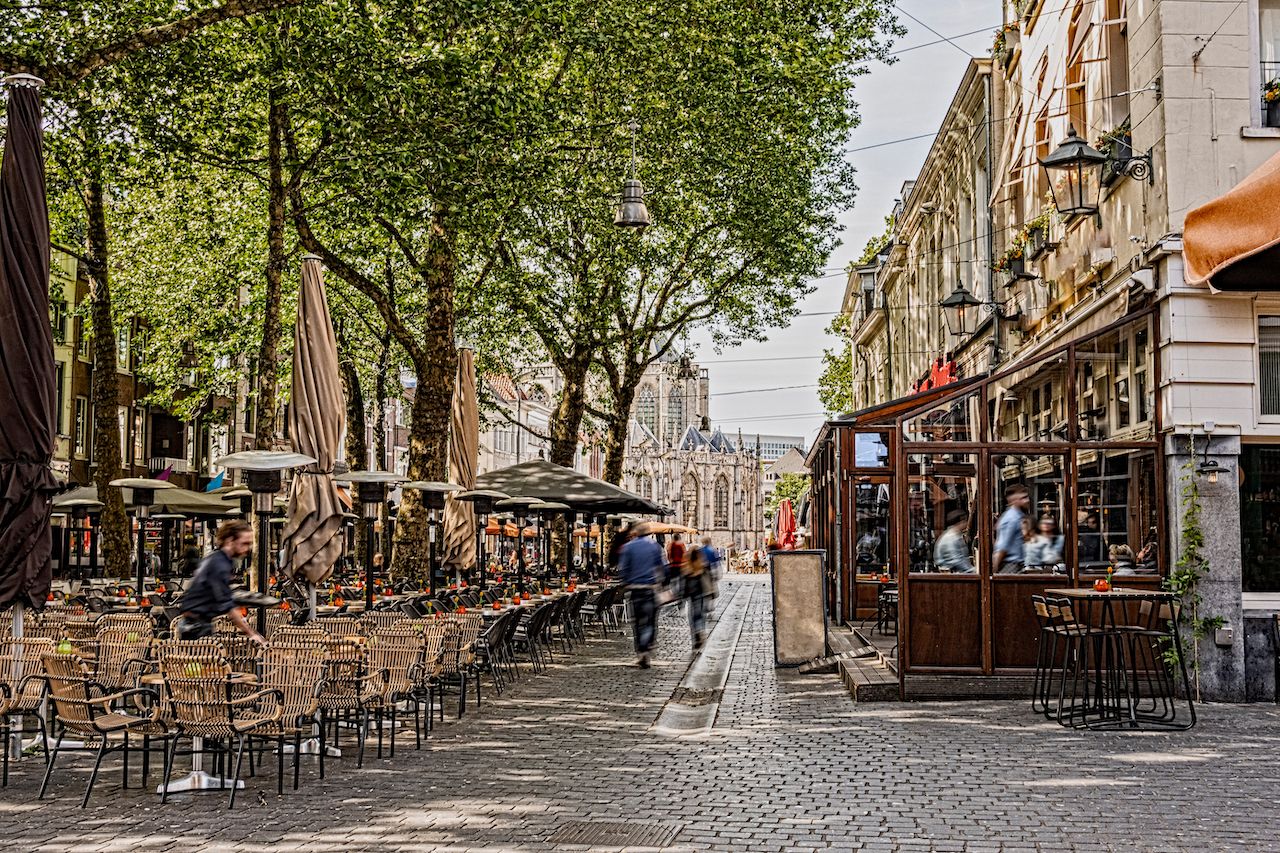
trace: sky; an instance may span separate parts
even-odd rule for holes
[[[813,282],[817,289],[799,305],[799,314],[787,328],[769,331],[767,342],[750,342],[716,354],[705,335],[691,339],[699,364],[710,371],[710,418],[730,436],[741,430],[745,439],[758,434],[803,436],[808,448],[824,420],[816,389],[823,349],[837,343],[824,331],[842,302],[845,283],[844,266],[860,255],[867,240],[883,231],[883,221],[898,197],[903,183],[918,173],[933,139],[927,138],[858,151],[852,149],[937,131],[969,58],[956,45],[977,56],[987,55],[1001,19],[1000,0],[900,0],[897,17],[908,32],[891,47],[900,52],[894,64],[877,63],[858,81],[857,94],[861,123],[848,140],[848,158],[856,168],[858,190],[854,206],[840,215],[842,245],[833,252],[825,266],[830,275]],[[938,33],[953,40],[954,44],[941,40]]]

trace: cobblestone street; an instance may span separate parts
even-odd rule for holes
[[[1022,702],[854,705],[834,675],[806,676],[773,670],[768,580],[748,575],[726,581],[720,612],[734,595],[746,597],[745,619],[712,735],[696,741],[659,736],[649,729],[679,683],[690,659],[688,634],[674,609],[662,617],[658,661],[651,671],[635,669],[627,641],[593,640],[544,675],[529,678],[499,699],[486,695],[481,711],[437,728],[420,753],[405,736],[394,760],[369,758],[361,771],[350,758],[334,762],[324,783],[304,764],[302,789],[277,798],[272,767],[250,782],[231,813],[221,793],[176,796],[167,804],[135,787],[120,791],[118,759],[110,760],[87,811],[77,807],[90,762],[84,754],[64,759],[47,800],[37,801],[38,760],[24,760],[0,798],[4,849],[27,851],[259,851],[268,845],[307,851],[500,850],[553,848],[552,838],[573,822],[624,821],[678,850],[1153,851],[1280,850],[1280,714],[1270,705],[1208,707],[1191,733],[1130,735],[1068,732],[1034,715]]]

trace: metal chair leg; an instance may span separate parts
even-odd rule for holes
[[[231,781],[231,792],[229,800],[229,809],[234,807],[235,800],[241,771],[246,735],[237,735],[237,752],[234,770]]]
[[[107,737],[104,735],[101,740],[89,781],[81,804],[82,809],[87,807],[91,792],[99,771],[102,760],[107,748]]]
[[[52,753],[49,757],[46,764],[46,769],[38,797],[43,798],[46,792],[53,770],[57,755],[60,750],[62,741],[65,735],[65,731],[59,734]]]

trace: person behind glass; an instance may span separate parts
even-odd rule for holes
[[[997,573],[1018,573],[1024,564],[1024,555],[1023,522],[1027,516],[1027,510],[1030,505],[1030,495],[1026,486],[1016,482],[1005,489],[1006,508],[996,523],[993,562],[993,571]]]
[[[954,510],[947,515],[947,526],[934,544],[934,564],[938,570],[954,573],[972,573],[976,571],[972,561],[971,549],[966,537],[970,519],[969,513],[963,510]]]
[[[1109,561],[1115,576],[1131,576],[1137,574],[1135,556],[1131,547],[1123,544],[1109,546],[1108,553]]]
[[[1056,520],[1051,514],[1045,514],[1040,517],[1036,530],[1025,545],[1025,566],[1035,567],[1054,572],[1063,571],[1065,567],[1063,555],[1063,537],[1058,534]]]
[[[1096,513],[1081,509],[1079,513],[1079,527],[1077,549],[1077,559],[1082,567],[1086,566],[1095,567],[1104,560],[1105,555],[1102,546],[1099,518]]]
[[[641,522],[620,535],[630,540],[622,547],[619,563],[619,579],[629,590],[637,663],[640,668],[650,667],[650,654],[656,639],[655,604],[655,588],[661,581],[665,563],[661,547],[648,534],[648,525]]]
[[[223,523],[214,534],[215,550],[204,558],[178,603],[180,614],[176,624],[178,640],[199,639],[213,635],[213,619],[226,613],[239,630],[261,645],[266,641],[248,624],[244,616],[234,602],[230,585],[234,561],[247,555],[252,547],[252,530],[249,524],[241,520],[231,520]]]

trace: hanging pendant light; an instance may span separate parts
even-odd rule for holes
[[[636,176],[637,159],[636,150],[636,134],[639,127],[636,121],[632,120],[627,124],[631,134],[632,151],[629,178],[624,181],[621,200],[615,212],[614,225],[621,228],[634,228],[639,232],[652,223],[644,199],[644,189],[642,183]]]
[[[976,330],[978,310],[984,303],[965,288],[964,284],[957,284],[956,289],[938,304],[943,309],[948,328],[954,336],[966,338]]]

